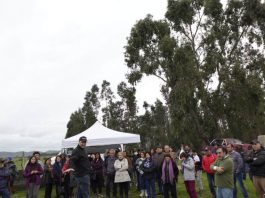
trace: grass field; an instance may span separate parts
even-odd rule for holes
[[[179,176],[179,181],[177,185],[177,190],[178,198],[188,198],[188,196],[184,185],[182,176]],[[200,196],[198,197],[205,198],[210,198],[212,197],[209,190],[207,182],[207,179],[205,174],[203,174],[203,180],[204,190]],[[249,198],[254,198],[256,197],[254,188],[252,183],[248,178],[245,182],[245,186],[249,194]],[[12,198],[25,198],[25,191],[22,187],[15,189],[16,191],[12,196]],[[139,192],[137,191],[135,186],[133,186],[130,191],[129,193],[129,197],[131,198],[135,198],[139,197]],[[39,198],[43,198],[44,196],[44,188],[41,188],[39,194]],[[243,197],[238,186],[238,198]],[[53,197],[55,198],[54,189],[53,191]],[[162,196],[157,196],[157,198],[162,198]],[[91,193],[91,197],[93,197],[93,193]]]

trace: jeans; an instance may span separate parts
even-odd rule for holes
[[[214,198],[216,197],[216,192],[214,186],[214,174],[208,174],[207,172],[207,178],[209,187],[212,194]]]
[[[234,187],[233,194],[233,198],[236,198],[237,196],[237,189],[236,184],[238,181],[239,185],[239,186],[244,198],[248,198],[248,194],[245,187],[244,186],[243,179],[241,171],[240,173],[234,173]]]
[[[143,175],[139,174],[139,189],[142,190],[146,190],[145,179]]]
[[[10,198],[11,197],[10,194],[9,190],[6,188],[2,189],[0,189],[0,196],[2,196],[2,198]]]
[[[90,181],[89,175],[87,175],[80,177],[76,177],[77,187],[77,198],[89,198],[89,179]]]
[[[162,194],[163,193],[162,184],[161,176],[162,176],[160,171],[157,171],[156,176],[156,180],[158,184],[159,193]]]
[[[218,187],[217,190],[217,198],[233,198],[233,190],[232,188],[228,188]]]
[[[113,189],[113,197],[117,197],[117,185],[118,184],[114,183],[115,175],[113,174],[108,174],[106,177],[106,197],[109,198],[110,196],[110,189]]]
[[[156,198],[155,183],[155,178],[151,178],[153,179],[145,179],[146,188],[147,190],[148,198]]]
[[[173,184],[167,183],[163,185],[164,197],[165,198],[169,198],[170,196],[169,197],[169,192],[171,192],[171,197],[173,198],[177,198],[176,187],[176,183]]]

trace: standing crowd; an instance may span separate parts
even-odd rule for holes
[[[70,156],[63,154],[56,156],[53,164],[51,158],[46,159],[44,163],[40,160],[40,153],[35,151],[28,161],[23,172],[23,175],[26,181],[26,198],[37,198],[39,193],[40,186],[43,185],[45,189],[45,198],[51,198],[53,189],[54,189],[57,198],[61,197],[68,198],[74,197],[81,198],[88,198],[91,194],[95,197],[118,198],[128,198],[132,184],[136,184],[140,197],[156,198],[157,194],[167,198],[177,198],[177,190],[176,186],[179,174],[182,174],[187,193],[184,197],[196,198],[203,192],[204,188],[202,182],[202,173],[205,172],[207,176],[208,186],[213,198],[236,198],[241,193],[240,197],[248,198],[249,196],[243,182],[248,175],[253,182],[258,198],[265,198],[265,151],[258,140],[251,141],[251,145],[247,151],[243,151],[242,147],[236,147],[231,144],[220,147],[216,146],[215,148],[205,147],[202,152],[194,152],[188,146],[182,147],[181,151],[175,152],[166,144],[163,148],[159,146],[149,151],[138,150],[130,155],[120,150],[110,149],[102,159],[100,153],[96,153],[88,155],[86,151],[87,138],[83,136],[79,138],[79,143]],[[0,158],[0,195],[4,198],[10,198],[12,190],[12,186],[15,176],[12,170],[14,167],[11,162]],[[237,190],[237,183],[241,192]],[[105,190],[105,195],[103,195],[103,187]]]

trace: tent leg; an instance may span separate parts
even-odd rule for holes
[[[124,149],[124,145],[123,144],[119,144],[121,145],[121,150],[123,153]]]

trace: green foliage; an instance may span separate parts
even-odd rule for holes
[[[177,145],[181,143],[187,143],[194,147],[200,147],[203,142],[207,143],[212,139],[218,137],[233,137],[248,141],[265,131],[265,92],[264,88],[265,60],[264,42],[265,36],[265,4],[258,0],[227,1],[226,5],[219,0],[168,0],[168,5],[164,20],[154,20],[151,15],[147,15],[144,19],[140,19],[132,28],[125,47],[125,61],[129,70],[126,77],[131,86],[122,81],[117,88],[117,95],[111,90],[109,82],[104,80],[100,88],[95,84],[86,94],[83,107],[71,115],[68,125],[67,138],[89,127],[98,119],[103,121],[103,125],[116,130],[141,133],[142,147],[150,148],[158,144],[168,144]],[[145,111],[142,115],[138,114],[135,85],[141,81],[146,76],[154,76],[162,81],[161,90],[165,103],[158,100],[153,104],[143,103]]]
[[[146,75],[152,75],[161,79],[164,84],[161,90],[169,110],[169,129],[171,134],[176,137],[177,143],[184,142],[191,142],[195,146],[199,146],[202,140],[207,143],[212,138],[219,136],[231,136],[246,140],[255,137],[265,129],[264,102],[265,95],[264,88],[264,42],[265,6],[259,0],[228,1],[225,6],[218,0],[169,0],[167,11],[163,20],[154,20],[150,14],[144,19],[138,21],[133,27],[126,47],[125,60],[130,71],[127,75],[128,81],[133,84],[138,83]],[[217,84],[216,88],[212,86],[213,81]],[[196,133],[199,138],[192,138]],[[149,112],[145,114],[148,119]],[[160,118],[163,119],[163,113]]]

